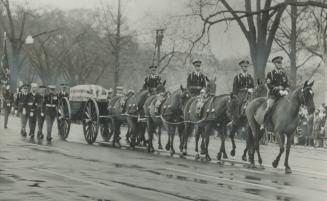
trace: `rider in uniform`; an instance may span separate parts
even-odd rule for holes
[[[48,88],[49,92],[46,96],[45,103],[45,113],[46,117],[47,135],[47,141],[50,142],[51,142],[52,138],[51,134],[54,121],[57,114],[57,110],[58,102],[59,100],[58,95],[56,92],[56,86],[52,85],[49,85]]]
[[[196,96],[200,94],[201,89],[206,87],[206,82],[210,80],[202,73],[201,72],[201,63],[203,63],[199,60],[197,60],[193,62],[194,69],[192,73],[189,74],[187,80],[187,87],[190,91],[193,96]]]
[[[15,106],[16,110],[20,114],[21,122],[21,135],[24,137],[26,137],[27,133],[26,132],[26,126],[28,119],[27,108],[28,90],[28,85],[26,84],[21,87],[21,93],[20,91],[17,95]]]
[[[243,60],[239,62],[239,66],[241,67],[242,72],[238,74],[234,77],[233,85],[233,89],[232,93],[237,97],[241,104],[239,105],[242,107],[243,107],[245,102],[247,101],[248,95],[253,93],[254,83],[254,81],[252,77],[248,72],[248,67],[250,63],[248,60]],[[244,110],[241,111],[244,112]]]
[[[38,93],[37,95],[38,86],[36,83],[32,83],[31,85],[31,89],[29,95],[28,93],[27,104],[27,112],[29,121],[29,125],[30,131],[29,136],[32,138],[30,139],[34,139],[35,130],[37,117],[36,113],[37,107],[37,99]]]
[[[43,139],[43,131],[42,133],[45,117],[45,106],[46,90],[46,86],[39,86],[39,90],[37,98],[37,111],[36,109],[37,121],[38,128],[37,135],[38,139]]]
[[[149,74],[145,79],[143,87],[144,89],[148,90],[151,95],[156,94],[156,91],[158,86],[161,82],[161,77],[158,75],[157,70],[157,66],[153,65],[149,66],[150,73]]]
[[[276,100],[288,94],[289,88],[288,78],[282,67],[282,62],[283,58],[282,56],[278,56],[271,59],[275,66],[275,69],[267,74],[266,81],[269,90],[268,95],[267,107],[265,113],[264,118],[264,122],[269,121],[269,116]]]
[[[7,126],[8,120],[11,110],[12,107],[14,102],[14,97],[12,93],[10,91],[10,86],[9,84],[5,86],[5,90],[3,96],[3,100],[4,116],[4,127],[6,130]]]

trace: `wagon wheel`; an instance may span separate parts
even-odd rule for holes
[[[71,109],[70,104],[68,98],[64,97],[60,102],[59,104],[57,117],[58,129],[58,133],[61,139],[64,140],[68,137],[70,129],[71,123]]]
[[[113,127],[112,120],[110,119],[106,120],[105,120],[101,123],[100,124],[100,131],[102,138],[105,142],[108,142],[112,136],[113,134]]]
[[[86,102],[83,111],[82,121],[83,123],[83,128],[85,139],[86,140],[88,144],[93,144],[95,141],[96,140],[99,128],[99,109],[97,104],[95,100],[91,99],[90,100]]]

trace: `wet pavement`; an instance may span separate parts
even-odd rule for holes
[[[327,150],[310,148],[299,146],[292,147],[290,157],[290,164],[293,171],[292,175],[285,175],[283,164],[284,154],[281,159],[279,168],[273,170],[271,163],[278,153],[278,145],[272,144],[261,146],[265,169],[248,169],[240,161],[242,152],[245,145],[243,141],[237,141],[237,151],[234,165],[227,161],[223,164],[218,164],[215,158],[219,145],[219,139],[212,138],[210,145],[211,162],[194,161],[194,144],[192,138],[189,147],[189,157],[181,158],[177,154],[172,158],[167,151],[156,152],[152,154],[148,153],[141,147],[134,151],[126,147],[119,149],[100,143],[93,145],[87,145],[84,139],[81,125],[73,125],[67,142],[58,140],[56,128],[54,134],[55,139],[51,145],[30,143],[30,141],[19,136],[19,119],[11,119],[9,129],[0,129],[0,200],[131,200],[135,201],[158,200],[225,200],[280,200],[284,201],[307,200],[323,201],[327,199]],[[226,140],[227,148],[230,152],[231,145],[230,140]],[[166,137],[163,133],[163,146],[166,141]],[[1,115],[0,119],[1,125],[4,118]],[[101,142],[100,135],[97,141]],[[155,148],[157,143],[154,141]]]

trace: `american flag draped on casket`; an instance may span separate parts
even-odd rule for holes
[[[89,100],[90,99],[94,99],[98,101],[103,101],[107,100],[107,90],[101,86],[95,85],[78,85],[71,88],[70,89],[69,101],[80,101],[84,102]]]

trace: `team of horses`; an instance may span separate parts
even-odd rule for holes
[[[178,133],[180,142],[179,149],[181,156],[187,155],[187,146],[191,135],[195,133],[195,154],[196,159],[200,159],[200,154],[204,154],[204,159],[210,162],[209,148],[210,136],[216,131],[219,133],[221,140],[220,148],[217,154],[217,159],[227,158],[225,146],[225,139],[227,135],[227,130],[230,129],[230,136],[232,144],[231,156],[235,156],[236,145],[234,139],[235,134],[239,128],[245,128],[247,135],[247,144],[242,157],[243,160],[247,160],[246,154],[248,154],[251,167],[255,167],[254,154],[257,153],[260,166],[262,166],[262,159],[260,155],[259,142],[265,132],[272,132],[279,137],[279,144],[280,150],[276,158],[272,163],[273,167],[277,167],[281,156],[284,151],[285,135],[287,140],[286,147],[286,155],[284,164],[286,173],[291,173],[291,169],[288,162],[292,137],[298,124],[299,118],[298,114],[301,105],[306,107],[309,113],[313,113],[315,108],[313,98],[314,94],[312,88],[313,82],[309,83],[306,81],[303,85],[296,88],[287,95],[279,99],[276,103],[273,110],[270,121],[262,128],[264,113],[267,103],[267,86],[259,80],[252,94],[246,91],[237,95],[231,94],[209,95],[201,109],[200,116],[197,110],[197,104],[200,99],[200,96],[195,96],[187,89],[182,86],[177,90],[170,92],[166,91],[164,83],[159,84],[155,94],[150,94],[149,90],[142,90],[136,93],[130,93],[125,96],[115,96],[109,103],[108,109],[113,127],[113,136],[112,138],[113,146],[120,146],[120,128],[122,124],[128,124],[128,130],[126,137],[132,148],[138,145],[142,145],[147,147],[148,152],[153,152],[155,149],[153,145],[153,138],[154,134],[158,134],[158,149],[162,149],[161,134],[161,129],[164,125],[168,134],[168,139],[165,148],[172,155],[176,154],[174,142],[176,132]],[[211,79],[207,85],[207,91],[211,91],[216,89],[216,79]],[[148,137],[144,136],[147,130]],[[199,142],[201,138],[200,149],[199,148]]]

